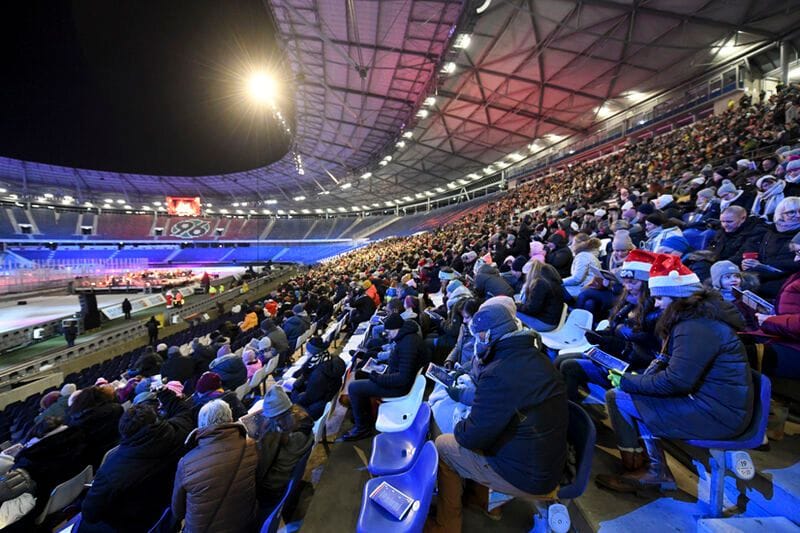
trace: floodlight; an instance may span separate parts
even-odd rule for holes
[[[277,93],[277,86],[274,79],[265,72],[255,72],[250,77],[247,83],[248,87],[248,92],[253,100],[261,104],[273,104]]]

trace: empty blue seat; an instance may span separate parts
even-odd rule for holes
[[[413,463],[418,451],[425,441],[428,433],[431,412],[430,407],[427,403],[422,403],[412,424],[409,428],[401,432],[383,433],[376,435],[373,440],[373,444],[368,469],[373,476],[389,475],[402,473],[409,469]]]
[[[288,501],[294,496],[303,477],[312,449],[311,447],[294,467],[290,481],[278,505],[274,508],[261,527],[260,533],[276,533],[280,525],[284,508]]]
[[[417,459],[409,470],[401,474],[377,477],[368,481],[364,488],[357,526],[357,532],[364,533],[379,531],[383,533],[392,532],[414,532],[421,531],[429,510],[433,490],[436,481],[438,465],[438,454],[433,441],[428,441],[419,452]],[[411,498],[416,502],[403,518],[399,521],[370,499],[370,494],[384,481],[388,483]]]
[[[735,439],[723,440],[686,440],[690,445],[709,449],[711,455],[709,461],[711,477],[709,490],[710,494],[709,499],[710,517],[714,518],[723,516],[724,486],[725,470],[730,470],[738,477],[745,480],[754,478],[755,470],[752,460],[746,450],[756,448],[761,445],[764,440],[769,412],[771,392],[771,382],[767,377],[752,370],[754,391],[754,406],[752,420],[744,433]]]

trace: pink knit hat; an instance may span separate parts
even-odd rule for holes
[[[166,388],[174,392],[176,396],[181,397],[183,396],[183,390],[184,388],[181,382],[177,381],[169,381],[163,386]]]

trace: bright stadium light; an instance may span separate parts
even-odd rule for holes
[[[480,6],[476,8],[476,14],[480,14],[484,12],[490,7],[492,0],[485,0]]]
[[[274,79],[265,72],[254,72],[250,77],[247,83],[248,93],[256,103],[273,105],[277,94],[277,86]]]
[[[413,137],[413,133],[412,131],[408,131],[402,134],[403,138],[407,139],[411,139]]]
[[[367,172],[361,175],[361,179],[368,179],[373,176],[371,172]]]

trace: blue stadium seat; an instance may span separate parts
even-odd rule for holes
[[[377,476],[398,474],[407,471],[415,460],[417,452],[426,440],[429,427],[431,411],[429,406],[426,402],[421,405],[411,426],[404,431],[392,433],[380,433],[374,437],[368,469],[373,476]]]

